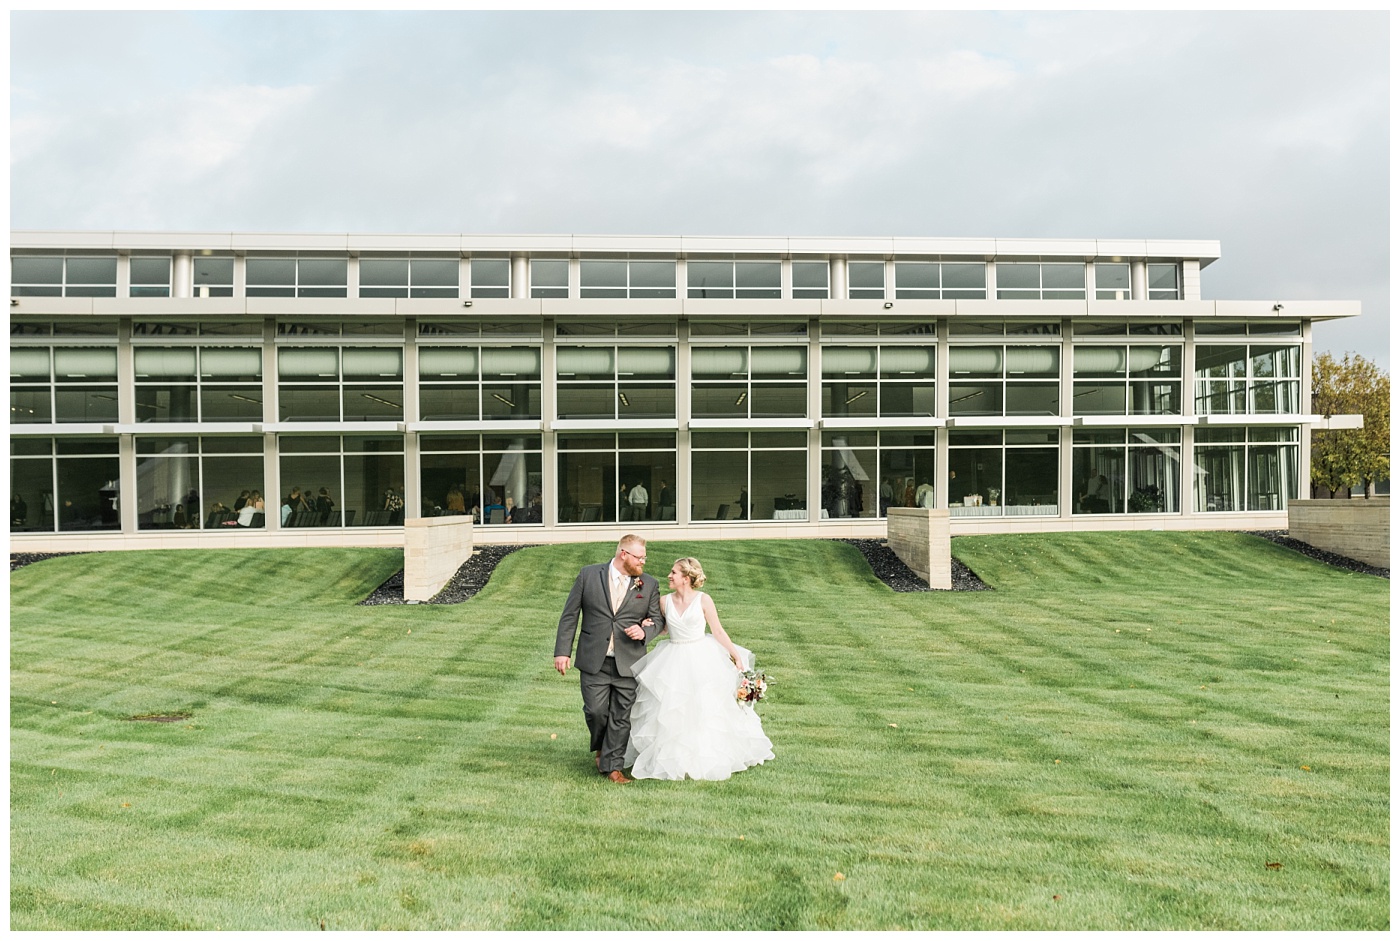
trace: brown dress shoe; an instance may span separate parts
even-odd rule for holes
[[[614,783],[621,784],[631,783],[632,779],[628,778],[621,770],[615,770],[607,774],[608,780]]]

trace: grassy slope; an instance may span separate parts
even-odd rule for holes
[[[1388,583],[1324,568],[1262,541],[1234,535],[1149,533],[959,538],[954,551],[999,591],[896,595],[877,582],[851,547],[827,542],[735,542],[700,546],[724,623],[777,677],[762,713],[778,759],[724,782],[607,785],[591,772],[576,682],[550,670],[553,625],[576,568],[609,554],[601,545],[534,548],[507,557],[484,592],[464,606],[354,607],[355,602],[401,565],[396,551],[302,550],[106,554],[53,559],[11,576],[11,899],[13,928],[520,928],[1379,928],[1389,925]],[[123,722],[124,715],[185,709],[195,718],[167,725]],[[651,543],[654,572],[695,545]]]

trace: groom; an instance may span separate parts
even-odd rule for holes
[[[646,644],[664,628],[657,580],[642,573],[646,558],[645,539],[629,534],[620,539],[614,558],[608,563],[586,566],[580,571],[569,595],[558,625],[554,665],[561,675],[566,674],[581,612],[583,625],[576,653],[586,720],[598,770],[616,784],[630,783],[622,768],[630,731],[630,711],[636,696],[636,682],[631,668],[646,652]]]

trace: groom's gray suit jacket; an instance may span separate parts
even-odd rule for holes
[[[660,633],[664,626],[657,579],[647,574],[628,578],[628,589],[617,611],[612,610],[609,577],[611,562],[586,566],[580,572],[569,595],[559,622],[554,656],[570,656],[581,615],[581,629],[574,664],[581,672],[596,673],[602,669],[610,635],[613,640],[616,669],[621,676],[632,676],[632,667],[646,652],[646,645]],[[623,632],[625,628],[649,618],[653,619],[653,625],[644,627],[645,640],[634,641]],[[641,582],[641,587],[632,587],[638,578]]]

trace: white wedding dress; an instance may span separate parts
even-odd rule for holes
[[[775,756],[754,709],[738,704],[735,695],[739,674],[725,649],[707,630],[699,591],[687,609],[677,612],[673,595],[665,596],[663,603],[668,636],[633,666],[639,689],[631,713],[631,732],[625,760],[635,778],[720,780]],[[752,669],[754,659],[748,650],[738,648]]]

